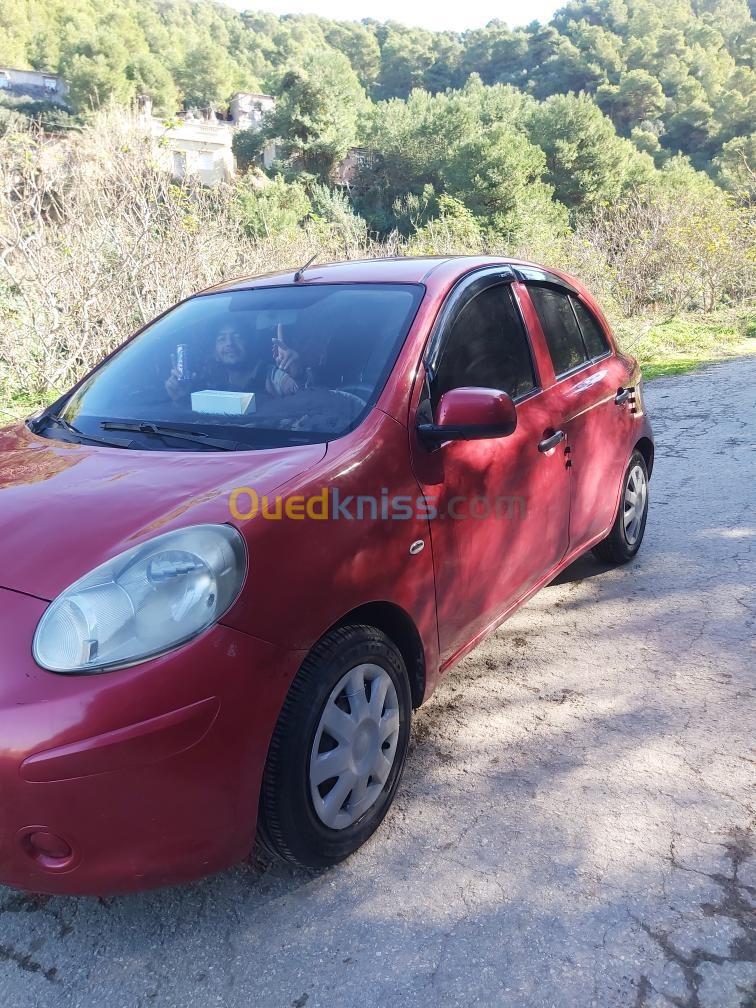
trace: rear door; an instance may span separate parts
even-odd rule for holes
[[[602,324],[577,292],[555,283],[529,281],[527,289],[540,323],[553,366],[556,395],[555,404],[560,412],[557,422],[567,435],[572,480],[570,515],[570,549],[587,544],[609,528],[614,520],[620,485],[627,459],[627,428],[631,420],[631,398],[623,395],[624,384],[628,379],[627,365],[614,354]]]

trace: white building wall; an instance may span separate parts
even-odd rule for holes
[[[0,66],[0,89],[24,91],[30,89],[41,91],[53,96],[64,97],[68,92],[68,87],[64,79],[56,74],[31,70],[22,70]]]

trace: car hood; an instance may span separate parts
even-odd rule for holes
[[[49,600],[98,565],[126,549],[171,529],[203,522],[234,522],[229,511],[229,494],[237,487],[252,487],[262,496],[302,474],[325,455],[326,444],[233,453],[142,451],[66,443],[37,437],[22,423],[0,431],[0,586]]]

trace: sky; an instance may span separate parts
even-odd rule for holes
[[[238,10],[263,10],[278,14],[299,14],[310,13],[336,20],[359,20],[367,17],[382,21],[392,20],[403,24],[431,29],[460,31],[481,27],[491,20],[496,19],[503,21],[510,27],[526,25],[534,20],[548,21],[556,9],[564,4],[545,0],[497,0],[496,4],[487,0],[466,0],[462,3],[445,4],[435,0],[415,0],[411,3],[400,0],[314,0],[224,0]]]

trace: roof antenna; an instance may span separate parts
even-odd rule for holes
[[[298,283],[302,278],[302,276],[307,268],[314,262],[317,257],[317,252],[299,269],[295,272],[293,280],[294,283]]]

